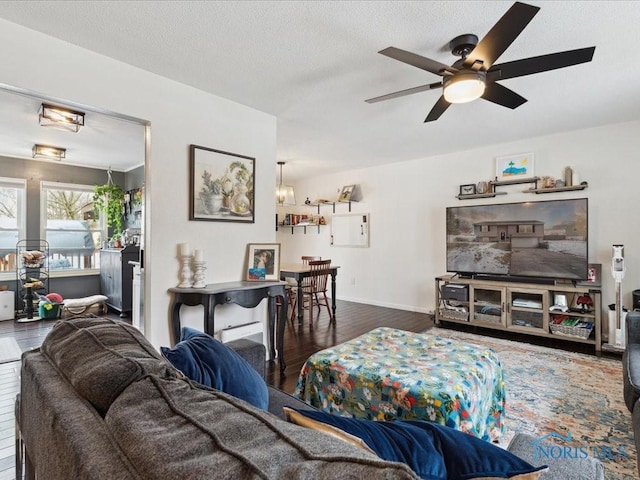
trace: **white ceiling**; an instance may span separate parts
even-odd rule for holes
[[[436,81],[440,78],[376,53],[391,45],[449,64],[456,60],[446,45],[454,36],[475,32],[481,39],[514,2],[508,1],[273,1],[48,1],[42,2],[0,1],[0,17],[141,68],[271,114],[278,118],[277,158],[286,162],[285,179],[426,157],[542,135],[638,119],[640,115],[640,60],[636,51],[640,38],[640,2],[634,1],[530,1],[542,9],[497,63],[567,50],[596,46],[593,62],[502,82],[529,101],[514,111],[482,100],[450,107],[438,121],[426,124],[422,122],[440,94],[435,90],[374,104],[365,104],[364,99]]]

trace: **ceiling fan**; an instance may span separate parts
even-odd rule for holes
[[[541,8],[519,2],[516,2],[497,22],[481,41],[475,34],[460,35],[449,42],[453,55],[462,57],[450,66],[408,51],[393,47],[389,47],[378,52],[391,58],[443,77],[442,81],[408,89],[366,100],[367,103],[374,103],[442,87],[443,93],[425,119],[425,123],[437,120],[452,103],[465,103],[480,98],[514,110],[528,100],[497,82],[503,80],[553,70],[591,61],[596,47],[585,48],[538,56],[499,64],[493,64],[519,35]]]

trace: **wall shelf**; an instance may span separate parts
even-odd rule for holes
[[[351,200],[347,201],[330,201],[319,203],[313,203],[307,204],[307,206],[314,207],[318,208],[317,209],[318,214],[320,214],[320,207],[322,206],[326,206],[331,205],[332,207],[333,213],[335,213],[335,205],[341,203],[350,205],[349,206],[349,212],[351,212],[351,203],[354,202],[358,202],[355,200]]]
[[[460,194],[455,197],[461,200],[473,199],[482,198],[490,198],[494,197],[498,195],[506,195],[506,192],[488,192],[490,193],[476,194]]]
[[[560,187],[542,188],[532,188],[522,191],[525,193],[531,193],[540,194],[557,192],[574,191],[578,191],[586,189],[588,185],[584,185],[580,185]]]
[[[496,187],[511,185],[516,185],[520,184],[533,183],[535,187],[523,190],[523,193],[543,194],[548,193],[574,191],[578,191],[586,189],[588,185],[585,181],[579,185],[544,188],[538,188],[538,183],[541,177],[531,177],[526,178],[507,180],[496,180],[488,182],[490,191],[485,193],[467,194],[460,194],[455,197],[460,200],[465,200],[483,198],[491,198],[500,195],[504,195],[508,192],[500,192],[496,191]]]
[[[276,227],[276,231],[279,231],[279,229],[291,228],[291,234],[294,234],[295,229],[303,229],[304,234],[308,233],[307,232],[307,228],[317,227],[317,233],[320,233],[320,227],[324,226],[326,225],[318,224],[310,224],[306,225],[279,225]]]

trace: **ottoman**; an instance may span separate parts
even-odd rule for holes
[[[504,432],[504,407],[505,397],[502,368],[496,353],[490,349],[479,345],[465,343],[425,333],[421,334],[385,327],[381,327],[340,345],[313,354],[303,365],[294,394],[298,398],[322,411],[336,415],[373,420],[426,420],[461,430],[482,439],[497,442]]]

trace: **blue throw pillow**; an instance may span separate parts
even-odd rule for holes
[[[235,351],[209,335],[184,326],[181,331],[181,340],[174,348],[161,347],[162,354],[172,365],[190,379],[203,385],[214,388],[244,400],[259,408],[266,410],[268,406],[268,391],[265,381],[253,367]]]
[[[545,466],[535,467],[507,451],[490,443],[449,427],[425,421],[373,421],[335,416],[324,412],[308,410],[295,410],[298,414],[321,423],[330,425],[361,439],[381,458],[385,460],[405,463],[421,478],[427,480],[468,480],[481,477],[508,478],[546,470]]]

